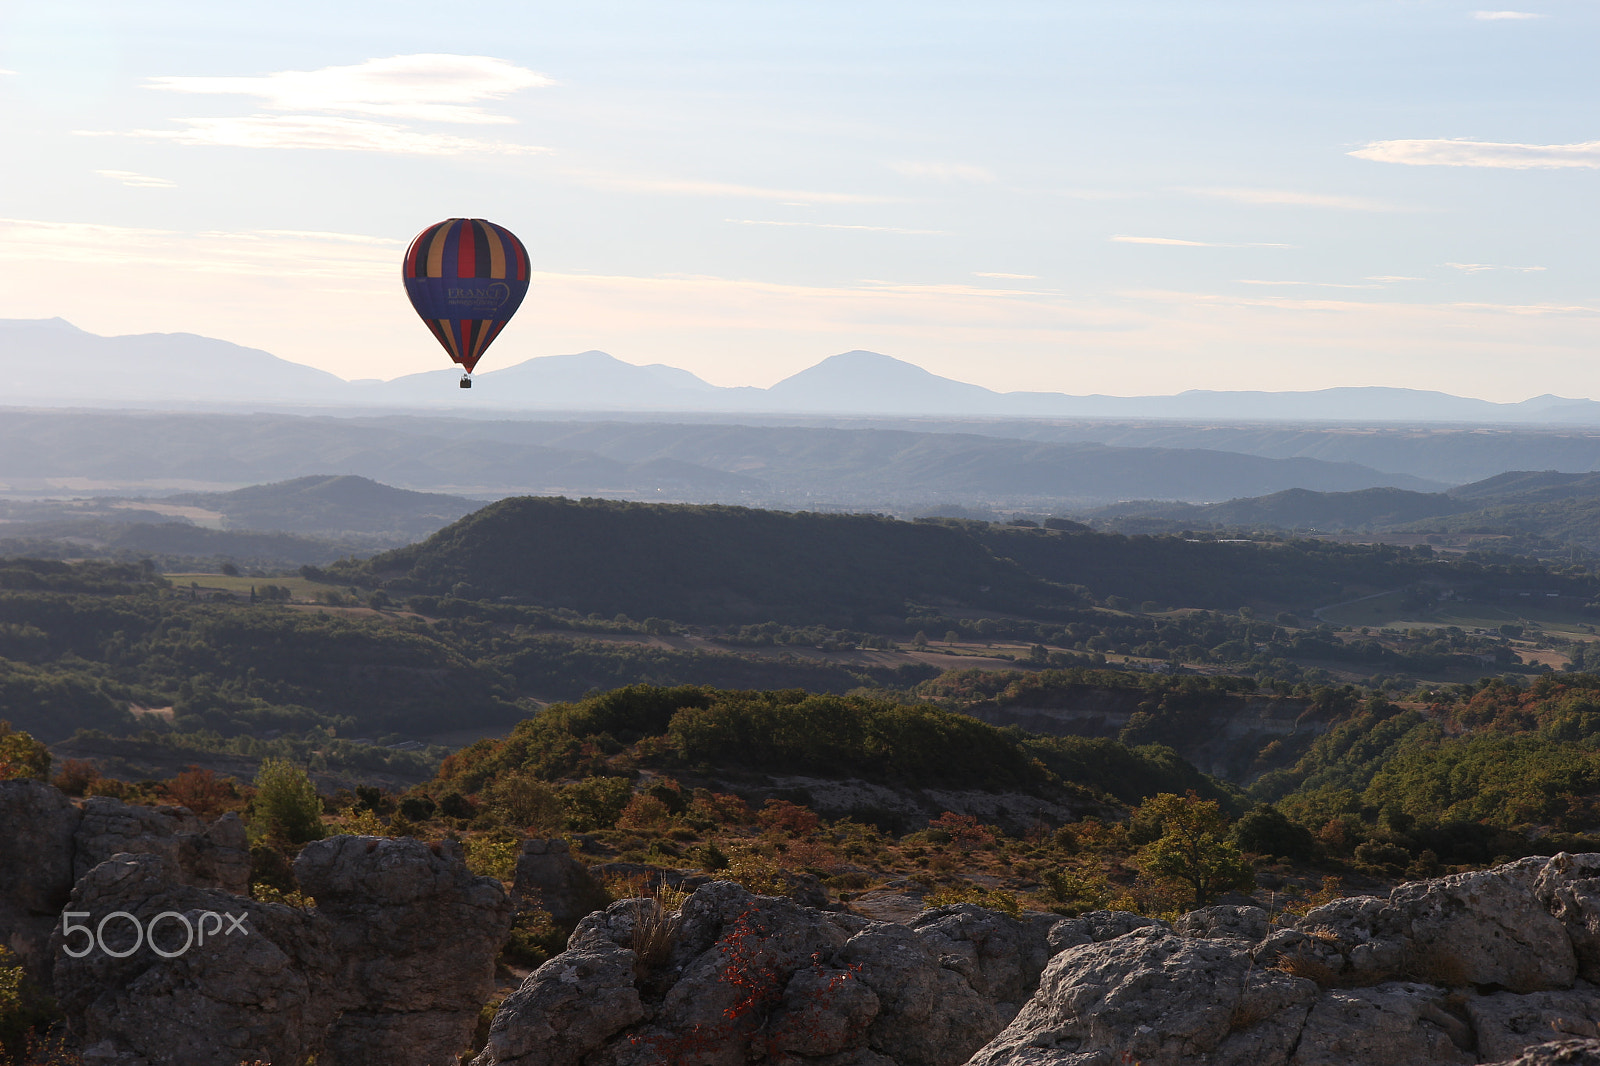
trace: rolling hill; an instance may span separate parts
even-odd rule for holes
[[[1074,599],[995,556],[956,529],[867,515],[790,514],[722,506],[685,506],[523,497],[494,503],[415,545],[388,552],[348,569],[351,576],[382,584],[394,594],[421,592],[564,607],[604,616],[659,617],[714,624],[772,621],[869,627],[905,617],[912,602],[1005,611]]]

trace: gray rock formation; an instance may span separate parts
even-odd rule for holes
[[[1061,922],[1049,934],[1057,953],[1044,972],[1038,991],[1009,1026],[969,1060],[973,1066],[1111,1066],[1128,1058],[1148,1066],[1387,1066],[1397,1063],[1562,1062],[1586,1062],[1600,1047],[1600,989],[1579,976],[1600,964],[1600,856],[1562,855],[1396,887],[1390,898],[1358,897],[1334,901],[1281,928],[1269,928],[1264,912],[1248,907],[1212,907],[1183,916],[1172,929],[1146,919],[1098,914]]]
[[[242,895],[249,893],[250,862],[249,845],[245,828],[238,815],[230,812],[210,823],[182,807],[165,805],[151,807],[125,803],[108,797],[90,797],[83,806],[82,819],[74,839],[73,864],[75,879],[83,877],[91,868],[119,853],[160,854],[181,883]]]
[[[1581,1039],[1543,1043],[1526,1049],[1514,1059],[1493,1064],[1493,1066],[1600,1066],[1600,1040]]]
[[[49,937],[68,901],[74,883],[73,840],[83,814],[61,791],[35,780],[0,780],[0,942],[18,955],[31,977],[48,984],[50,966]]]
[[[85,935],[54,933],[56,995],[73,1034],[99,1062],[130,1066],[169,1064],[188,1066],[235,1066],[242,1061],[297,1062],[322,1049],[322,1037],[341,1004],[326,976],[337,968],[329,922],[310,913],[177,883],[176,873],[164,857],[147,855],[119,855],[92,868],[72,891],[71,910],[88,913],[90,928],[100,928],[107,947],[127,957],[113,957],[95,947],[78,959],[67,951],[83,951]],[[205,924],[208,937],[187,947],[183,923],[174,917],[156,924],[156,944],[136,944],[131,921],[108,917],[122,911],[144,926],[163,913],[181,915],[198,928],[205,913],[242,916],[242,931],[223,918]],[[151,948],[174,954],[167,959]]]
[[[568,843],[560,839],[529,839],[523,841],[515,869],[513,896],[519,908],[538,908],[547,911],[557,926],[570,927],[587,914],[609,902],[606,894],[587,868],[571,856]]]
[[[510,925],[511,902],[498,882],[469,873],[457,848],[405,839],[338,837],[308,845],[295,865],[302,887],[317,895],[317,908],[303,911],[187,884],[179,860],[156,854],[118,854],[92,867],[73,888],[68,909],[85,914],[103,943],[84,953],[88,934],[58,927],[51,941],[56,992],[74,1037],[84,1046],[86,1061],[118,1066],[235,1066],[242,1061],[301,1062],[313,1054],[324,1066],[454,1066],[469,1043],[480,1009],[493,988],[493,961]],[[133,924],[156,931],[140,943]]]
[[[0,781],[0,940],[20,956],[32,977],[48,986],[51,968],[48,942],[75,883],[97,864],[120,852],[162,855],[172,882],[240,894],[248,891],[250,860],[245,828],[236,815],[229,814],[209,823],[179,806],[143,807],[104,797],[91,798],[80,807],[58,789],[37,780]]]
[[[650,900],[624,900],[581,921],[564,952],[546,963],[500,1006],[478,1066],[646,1066],[664,1061],[714,1066],[811,1061],[838,1066],[957,1066],[995,1033],[1031,992],[1048,955],[1047,922],[1022,922],[969,905],[931,910],[910,927],[806,907],[786,898],[754,896],[732,882],[714,882],[693,892],[676,916],[661,915]]]
[[[293,864],[297,882],[317,900],[316,915],[329,923],[337,967],[329,975],[345,1009],[327,1036],[327,1054],[317,1060],[339,1066],[360,1066],[381,1062],[389,1066],[444,1066],[469,1045],[481,1006],[494,988],[494,958],[510,930],[512,905],[499,881],[469,873],[456,842],[429,844],[414,839],[342,836],[307,844]]]

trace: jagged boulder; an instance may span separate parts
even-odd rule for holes
[[[594,910],[606,905],[608,898],[603,889],[586,867],[571,856],[568,842],[560,839],[533,838],[522,842],[515,868],[513,896],[519,907],[544,909],[558,926],[569,927]]]
[[[347,1005],[327,1038],[325,1062],[345,1066],[382,1062],[389,1066],[449,1066],[468,1045],[481,1007],[493,989],[493,961],[509,930],[512,916],[511,901],[498,881],[469,873],[457,842],[426,843],[407,838],[340,836],[308,844],[296,859],[293,870],[302,889],[317,899],[316,915],[328,921],[339,966],[332,977]]]
[[[1569,987],[1578,972],[1572,943],[1561,922],[1536,896],[1537,873],[1526,860],[1503,867],[1401,885],[1391,893],[1390,902],[1400,911],[1410,939],[1406,971],[1417,978],[1447,985],[1496,985],[1519,993]],[[1535,860],[1542,869],[1546,860]]]
[[[1492,1066],[1600,1066],[1600,1040],[1580,1039],[1544,1043],[1527,1048],[1514,1059],[1492,1064]]]
[[[1254,908],[1210,908],[1178,918],[1173,928],[1128,916],[1095,914],[1057,924],[1049,938],[1060,951],[1047,967],[1038,992],[1008,1028],[970,1059],[972,1066],[1110,1066],[1127,1058],[1151,1066],[1387,1066],[1394,1063],[1527,1062],[1588,1062],[1600,1038],[1600,989],[1578,977],[1579,966],[1600,964],[1600,855],[1522,859],[1498,868],[1398,886],[1387,899],[1355,896],[1317,908],[1285,928],[1272,928]]]
[[[240,896],[248,891],[250,860],[246,830],[236,814],[227,814],[210,823],[179,806],[145,807],[105,797],[92,797],[80,807],[58,789],[37,780],[0,781],[0,940],[17,952],[33,977],[48,986],[51,969],[48,940],[74,884],[95,866],[117,854],[156,854],[166,860],[165,870],[172,883],[213,888]]]
[[[1148,1066],[1172,1066],[1191,1062],[1253,1064],[1268,1062],[1273,1051],[1282,1062],[1317,994],[1316,984],[1281,973],[1253,969],[1248,950],[1231,938],[1211,940],[1180,936],[1163,925],[1151,925],[1101,942],[1069,948],[1052,960],[1035,995],[1009,1027],[970,1059],[971,1066],[1109,1066],[1125,1055]]]
[[[176,872],[162,856],[121,854],[99,864],[82,878],[72,892],[69,910],[87,913],[86,925],[100,934],[91,947],[87,933],[56,931],[53,938],[55,992],[73,1036],[86,1047],[86,1059],[119,1065],[234,1066],[243,1061],[297,1062],[322,1048],[322,1037],[340,1006],[336,988],[327,979],[337,968],[330,923],[314,914],[180,883]]]
[[[1394,1063],[1470,1064],[1478,1061],[1467,1021],[1448,1012],[1445,991],[1423,983],[1391,982],[1368,988],[1330,990],[1316,1002],[1299,1033],[1298,1046],[1289,1062],[1291,1066],[1387,1066]]]
[[[0,781],[0,942],[18,955],[31,977],[48,984],[50,968],[49,936],[69,899],[75,879],[73,861],[73,840],[83,814],[64,793],[42,782],[29,779]]]
[[[238,815],[230,812],[209,823],[182,806],[141,806],[106,797],[91,797],[85,802],[74,842],[73,868],[76,880],[113,855],[129,853],[161,855],[178,881],[199,887],[210,887],[241,896],[249,891],[250,857],[246,830]]]
[[[1591,988],[1563,991],[1547,991],[1521,995],[1505,992],[1469,998],[1463,1005],[1476,1035],[1477,1050],[1484,1061],[1513,1058],[1531,1043],[1542,1041],[1557,1041],[1574,1037],[1600,1039],[1600,992]]]
[[[960,973],[980,996],[993,1003],[1005,1022],[1010,1022],[1036,988],[1052,953],[1048,933],[1061,919],[1052,915],[1037,915],[1027,921],[1018,921],[998,912],[968,903],[929,910],[906,923],[937,956],[942,966]]]
[[[911,927],[810,908],[786,898],[755,896],[732,882],[713,882],[693,892],[676,915],[662,915],[651,900],[620,901],[580,922],[564,952],[545,964],[502,1004],[476,1066],[639,1066],[668,1062],[714,1066],[813,1061],[839,1066],[958,1066],[1002,1026],[1010,1003],[1025,999],[1048,951],[1044,922],[1024,923],[968,905],[930,911]]]
[[[1573,946],[1580,974],[1587,981],[1600,984],[1600,854],[1572,854],[1563,852],[1551,858],[1539,872],[1534,884],[1534,894],[1562,924]]]

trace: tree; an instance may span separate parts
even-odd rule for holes
[[[13,729],[8,721],[0,720],[0,780],[31,778],[48,781],[50,758],[47,746],[26,732]]]
[[[1238,821],[1233,828],[1232,839],[1244,850],[1262,855],[1286,857],[1294,861],[1308,861],[1314,853],[1314,839],[1309,830],[1292,822],[1276,808],[1268,804],[1262,804],[1253,809]]]
[[[312,783],[306,773],[285,760],[269,758],[263,761],[254,782],[256,793],[254,798],[252,827],[260,836],[273,843],[297,845],[322,838],[324,832],[321,802]]]
[[[1179,881],[1190,887],[1195,907],[1209,906],[1223,891],[1250,891],[1255,885],[1253,870],[1243,858],[1237,846],[1226,840],[1227,822],[1216,801],[1203,800],[1192,790],[1182,797],[1169,793],[1161,793],[1149,799],[1138,809],[1136,816],[1160,823],[1161,836],[1140,850],[1136,860],[1141,869],[1148,874]]]

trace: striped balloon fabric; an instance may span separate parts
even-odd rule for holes
[[[521,304],[529,284],[528,256],[522,242],[506,228],[482,219],[451,218],[428,227],[415,237],[406,254],[403,266],[404,285],[414,308],[453,360],[470,372]]]

